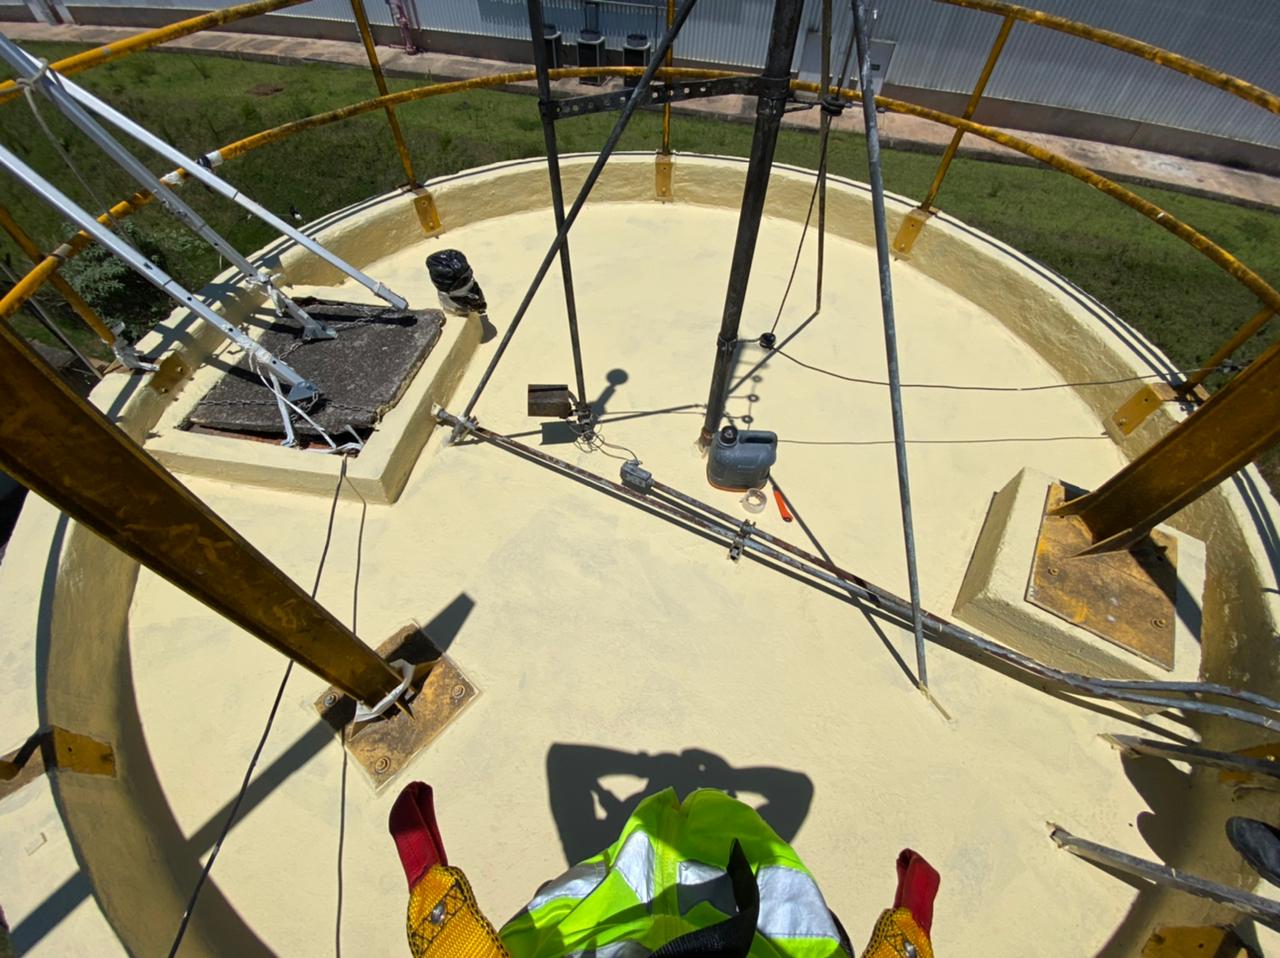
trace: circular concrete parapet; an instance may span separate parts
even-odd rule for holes
[[[892,897],[892,857],[906,844],[923,851],[944,874],[935,937],[952,954],[1135,954],[1154,926],[1219,920],[1216,905],[1128,886],[1052,847],[1043,824],[1050,818],[1092,839],[1237,884],[1248,878],[1220,833],[1224,815],[1251,807],[1203,772],[1162,791],[1096,738],[1138,720],[1124,711],[1080,707],[935,645],[930,662],[933,690],[955,720],[946,724],[913,689],[894,657],[911,657],[909,633],[760,565],[728,562],[718,547],[485,446],[447,447],[429,412],[435,402],[459,411],[493,350],[461,322],[434,367],[425,368],[351,469],[369,507],[342,500],[319,599],[346,618],[359,585],[360,635],[375,646],[410,619],[424,624],[482,695],[403,775],[433,782],[452,861],[467,869],[482,904],[497,922],[617,821],[590,791],[595,782],[624,804],[647,784],[728,786],[766,802],[776,828],[795,843],[856,940]],[[52,784],[81,877],[72,881],[28,855],[0,883],[22,882],[34,955],[59,953],[58,922],[90,893],[129,954],[163,954],[241,779],[284,662],[38,500],[27,505],[0,573],[6,727],[53,723],[112,744],[116,776],[58,775]],[[739,514],[735,497],[707,489],[695,450],[746,163],[735,159],[678,155],[671,203],[655,198],[653,155],[627,154],[611,160],[571,238],[588,375],[611,442],[634,449],[662,480]],[[374,954],[402,950],[403,883],[383,826],[391,798],[343,775],[343,752],[309,707],[323,683],[294,673],[259,772],[193,919],[182,954],[311,954],[334,945],[338,833],[345,828],[346,877],[340,932],[349,950]],[[1126,379],[1172,368],[1153,346],[1085,293],[1017,251],[941,213],[894,269],[905,379],[1012,386]],[[1024,468],[1094,486],[1169,428],[1180,413],[1167,407],[1118,446],[1101,424],[1133,391],[1133,383],[994,394],[908,392],[906,409],[926,606],[947,615],[956,601],[992,496]],[[744,345],[730,415],[782,435],[778,479],[836,562],[900,592],[905,591],[885,390],[823,375]],[[92,398],[294,579],[311,584],[339,464],[331,457],[182,432],[181,415],[228,357],[213,331],[178,311],[141,345],[168,350],[173,376],[161,393],[144,378],[110,376]],[[424,308],[436,303],[421,262],[430,251],[456,245],[469,255],[501,332],[553,236],[544,163],[531,159],[470,171],[429,184],[447,231],[424,238],[409,196],[392,193],[334,213],[315,226],[317,239]],[[1176,516],[1171,525],[1206,544],[1201,672],[1208,678],[1276,695],[1276,505],[1252,467]],[[869,200],[863,184],[831,178],[824,308],[787,349],[804,362],[874,381],[884,377]],[[478,411],[486,425],[610,477],[619,463],[575,447],[523,414],[525,384],[571,380],[559,278],[553,270]],[[775,169],[742,331],[755,337],[773,321],[814,185],[811,171]],[[330,268],[282,241],[258,253],[300,292],[357,297]],[[778,333],[793,332],[813,311],[809,246]],[[205,290],[228,318],[249,322],[261,302],[228,286],[229,273]],[[564,157],[565,193],[574,195],[592,157]],[[1221,748],[1253,743],[1235,728],[1196,726]],[[775,534],[808,545],[771,505],[758,521]],[[889,197],[891,231],[913,204]]]

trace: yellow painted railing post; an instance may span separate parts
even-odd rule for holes
[[[429,235],[439,231],[442,225],[433,197],[418,181],[414,171],[407,144],[393,106],[387,104],[384,109],[406,179],[408,188],[413,191],[415,207],[424,232]],[[376,50],[370,26],[362,0],[350,0],[351,6],[376,84],[380,96],[386,97],[389,92]]]
[[[661,200],[671,200],[673,196],[672,182],[673,174],[673,160],[671,152],[671,104],[668,100],[663,106],[662,123],[662,141],[660,151],[655,160],[655,188],[657,197]],[[669,31],[675,19],[675,0],[667,0],[666,24]],[[673,65],[674,55],[674,44],[670,44],[665,57],[665,66],[669,68]]]
[[[49,278],[50,282],[72,309],[98,337],[109,347],[114,343],[115,337],[107,325],[92,308],[64,278],[54,272]],[[33,265],[37,265],[47,257],[14,219],[8,209],[0,204],[0,227],[10,236]]]
[[[901,255],[908,254],[928,218],[932,215],[934,203],[950,166],[964,136],[964,130],[957,129],[944,152],[938,168],[925,197],[916,209],[908,215],[893,242],[894,250]],[[962,114],[963,119],[971,119],[975,113],[990,78],[1016,20],[1012,15],[1005,15],[983,68]]]

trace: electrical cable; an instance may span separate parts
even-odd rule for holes
[[[817,172],[797,250],[778,310],[769,332],[771,336],[775,334],[785,307],[796,276],[804,245],[808,234],[820,187],[827,174],[829,146],[830,141],[828,135],[821,139]],[[845,88],[850,64],[853,45],[853,36],[852,31],[845,52],[837,89]],[[819,253],[818,272],[822,272],[822,246],[820,244]]]
[[[339,826],[337,856],[337,904],[335,918],[335,958],[341,958],[341,929],[344,892],[343,869],[345,845],[345,828],[346,802],[349,756],[346,746],[349,725],[341,730],[342,760],[340,787]],[[356,546],[350,630],[357,635],[359,594],[362,566],[363,543],[368,504],[367,500],[346,474],[344,455],[341,477],[361,501],[361,511]]]
[[[252,777],[267,741],[291,674],[294,663],[291,659],[286,666],[268,714],[265,726],[245,772],[240,789],[189,898],[174,939],[168,953],[168,958],[175,958],[202,890],[233,824],[250,785]],[[340,473],[331,504],[324,541],[311,592],[312,600],[316,597],[331,544],[337,507],[343,482],[346,478],[347,461],[345,456],[341,460]]]
[[[989,392],[1029,392],[1068,388],[1117,385],[1150,380],[1168,380],[1167,374],[1153,373],[1107,380],[1078,381],[1027,386],[991,386],[964,384],[930,383],[900,383],[902,388]],[[885,387],[889,385],[888,381],[849,376],[805,362],[784,352],[781,348],[774,348],[772,352],[803,368],[843,381],[859,384]],[[1185,377],[1218,368],[1216,366],[1190,370],[1174,370],[1175,374]]]

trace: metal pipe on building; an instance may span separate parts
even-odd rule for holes
[[[700,447],[706,449],[723,417],[731,368],[737,352],[740,321],[751,271],[784,105],[788,96],[791,69],[804,0],[775,0],[773,18],[761,89],[757,102],[757,113],[720,330],[718,334],[706,414],[699,438]]]

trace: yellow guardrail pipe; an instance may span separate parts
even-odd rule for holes
[[[70,75],[134,54],[175,39],[244,19],[302,3],[308,0],[255,0],[253,2],[214,11],[151,30],[108,44],[85,51],[52,63],[49,67],[65,75]],[[19,96],[19,88],[13,80],[0,83],[0,103],[7,102]]]
[[[1256,295],[1263,304],[1280,311],[1280,294],[1266,280],[1203,234],[1160,207],[1082,165],[1001,130],[918,105],[878,96],[877,105],[891,112],[920,117],[1006,146],[1075,178],[1129,206],[1199,251]],[[226,161],[301,132],[369,112],[420,100],[475,89],[503,86],[535,80],[533,69],[419,87],[367,100],[287,123],[228,144],[216,153]],[[92,239],[81,231],[24,277],[0,302],[0,318],[12,315],[40,286],[64,260],[84,249]],[[639,76],[644,70],[639,67],[560,68],[549,72],[554,79],[588,76]],[[704,79],[745,75],[733,71],[681,68],[660,68],[657,75],[663,79]],[[99,218],[105,225],[128,216],[152,201],[151,195],[140,191]],[[791,81],[791,89],[817,94],[820,84]],[[842,88],[841,97],[861,101],[858,91]]]
[[[1141,58],[1192,77],[1261,107],[1273,113],[1280,114],[1280,97],[1254,84],[1191,59],[1153,45],[1124,35],[1037,10],[993,0],[934,0],[938,2],[1012,18],[1091,41]]]

